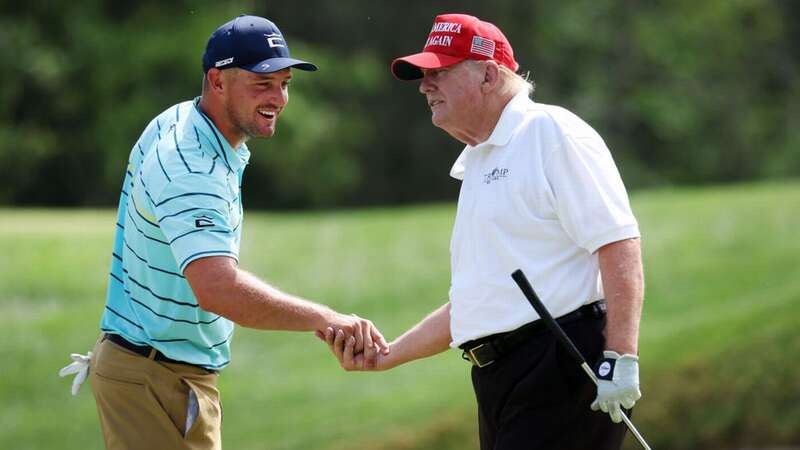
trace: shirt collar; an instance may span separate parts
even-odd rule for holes
[[[232,171],[237,171],[243,168],[249,162],[250,154],[248,147],[243,143],[234,150],[210,118],[200,109],[199,105],[200,97],[196,97],[193,101],[193,107],[190,115],[190,119],[200,134],[203,134],[212,144],[213,148],[208,151],[219,156],[224,164]]]
[[[451,168],[450,176],[457,179],[462,180],[466,169],[466,160],[471,150],[486,148],[489,146],[501,146],[506,145],[514,134],[525,114],[527,107],[530,101],[526,90],[515,95],[506,105],[503,110],[493,131],[487,140],[473,147],[468,145],[464,149]]]
[[[504,108],[493,131],[487,140],[471,148],[479,148],[490,145],[495,146],[502,146],[507,144],[510,140],[520,123],[520,119],[523,118],[529,102],[528,93],[526,89],[511,98]]]

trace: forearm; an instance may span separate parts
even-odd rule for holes
[[[639,239],[628,239],[603,246],[598,252],[602,281],[607,303],[606,349],[615,351],[621,354],[631,354],[636,355],[638,351],[639,324],[642,310],[644,290],[644,282]]]
[[[270,285],[260,280],[254,275],[242,270],[237,270],[235,277],[230,283],[229,296],[229,301],[217,302],[217,313],[244,327],[260,329],[304,331],[321,330],[328,324],[328,317],[335,313],[328,307],[285,293]]]
[[[450,330],[450,305],[449,301],[433,312],[390,344],[391,351],[385,358],[385,368],[391,368],[411,361],[428,357],[443,352],[448,349],[452,340]]]
[[[255,276],[238,268],[232,259],[225,257],[210,257],[190,263],[184,272],[193,290],[201,308],[225,317],[242,326],[260,329],[306,331],[324,329],[336,313],[329,308],[285,293],[260,280]]]

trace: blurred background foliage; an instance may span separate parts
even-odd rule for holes
[[[394,57],[420,51],[436,13],[467,12],[498,24],[511,41],[522,71],[530,71],[537,85],[535,100],[565,106],[592,124],[606,139],[629,187],[714,183],[800,175],[800,51],[800,2],[789,0],[719,0],[689,1],[586,0],[390,2],[158,1],[150,0],[123,2],[95,0],[3,2],[0,8],[0,65],[5,79],[0,85],[0,205],[114,206],[129,150],[148,120],[168,106],[199,95],[202,74],[200,60],[208,36],[218,25],[243,12],[272,18],[287,36],[293,55],[316,62],[322,69],[317,73],[297,73],[289,106],[280,120],[277,136],[268,141],[250,141],[254,155],[245,177],[247,207],[283,209],[395,204],[455,198],[458,187],[446,174],[462,146],[429,123],[429,113],[415,84],[393,80],[387,68]]]

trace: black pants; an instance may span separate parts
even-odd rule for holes
[[[614,424],[607,413],[591,411],[590,406],[596,395],[596,388],[579,366],[573,361],[548,330],[544,330],[523,345],[484,368],[472,367],[472,380],[478,403],[480,444],[481,450],[619,450],[627,430],[623,424]],[[601,357],[605,342],[603,332],[605,317],[589,317],[564,325],[563,329],[591,365]]]

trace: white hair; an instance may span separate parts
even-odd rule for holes
[[[535,90],[535,84],[531,76],[530,71],[528,71],[523,75],[516,73],[504,66],[500,65],[499,68],[504,80],[504,85],[508,87],[513,94],[517,94],[524,91],[529,97],[532,96]]]
[[[506,67],[498,64],[498,66],[502,83],[501,91],[515,95],[524,91],[531,97],[535,89],[535,84],[530,74],[530,70],[523,75],[518,74]],[[482,65],[486,62],[485,61],[475,60],[465,60],[464,62],[473,69],[483,69]]]

